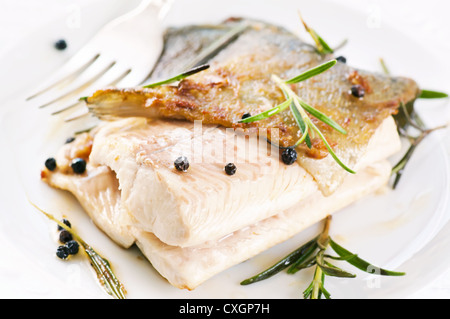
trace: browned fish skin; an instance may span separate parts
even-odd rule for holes
[[[167,86],[154,89],[113,89],[100,90],[87,100],[88,104],[95,104],[95,112],[102,116],[102,106],[115,104],[114,116],[142,116],[201,120],[206,124],[218,124],[228,127],[251,127],[278,128],[280,132],[280,145],[286,147],[294,144],[301,135],[289,111],[284,112],[265,120],[249,124],[237,124],[244,113],[257,114],[282,102],[284,97],[281,91],[270,79],[272,73],[286,79],[333,58],[332,56],[321,56],[313,49],[288,32],[280,28],[259,23],[253,23],[253,27],[211,61],[210,69],[180,82],[177,87]],[[394,78],[354,69],[339,62],[335,67],[320,75],[299,84],[293,85],[293,90],[308,103],[331,117],[348,131],[348,135],[344,136],[319,123],[326,137],[337,147],[341,147],[343,143],[365,143],[383,119],[396,112],[400,102],[406,103],[415,99],[419,91],[414,81],[404,78]],[[360,99],[351,95],[350,90],[353,84],[362,84],[366,89],[365,97]],[[310,155],[315,156],[315,150]]]
[[[98,91],[86,100],[94,114],[104,119],[131,116],[143,116],[157,118],[185,119],[190,121],[201,120],[206,124],[218,124],[227,127],[252,129],[267,128],[270,140],[270,129],[279,129],[279,145],[283,147],[291,146],[302,136],[289,109],[267,119],[248,124],[237,123],[246,112],[254,115],[271,108],[285,100],[283,93],[271,79],[271,75],[275,74],[283,79],[289,79],[313,67],[332,59],[332,55],[322,56],[313,48],[283,28],[252,21],[251,27],[236,40],[209,62],[211,67],[207,70],[181,81],[177,86],[164,86],[152,89],[133,88],[129,89],[110,88]],[[315,77],[292,86],[293,91],[309,104],[327,115],[339,124],[347,131],[347,135],[342,134],[313,118],[337,154],[350,167],[355,165],[357,158],[354,154],[345,156],[348,150],[358,148],[361,152],[380,123],[389,116],[396,113],[400,103],[407,103],[416,99],[420,91],[415,82],[409,78],[387,76],[356,69],[342,63],[337,63],[333,68]],[[304,144],[299,147],[299,162],[307,158],[323,159],[329,154],[318,136],[312,139],[313,149],[308,149]],[[351,87],[357,84],[365,88],[365,94],[363,98],[354,97],[351,93]]]

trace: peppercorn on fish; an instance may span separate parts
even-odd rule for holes
[[[270,77],[275,75],[287,80],[313,67],[332,59],[331,55],[322,56],[313,48],[285,29],[264,23],[246,20],[248,27],[236,40],[208,62],[211,68],[181,81],[176,85],[166,85],[150,89],[134,88],[112,88],[99,90],[86,100],[91,112],[103,120],[131,116],[142,116],[153,118],[185,119],[191,121],[200,120],[205,124],[214,124],[235,128],[243,128],[253,131],[263,128],[257,132],[265,135],[275,143],[284,147],[293,146],[301,136],[301,132],[289,109],[263,120],[247,124],[238,123],[244,114],[256,115],[285,101],[284,93]],[[400,104],[413,101],[421,91],[413,80],[373,73],[353,68],[344,63],[339,63],[331,69],[306,81],[290,86],[306,102],[331,118],[347,131],[344,135],[321,122],[313,120],[321,130],[336,154],[348,167],[353,168],[364,154],[368,142],[378,126],[389,116],[396,113]],[[298,147],[298,163],[312,175],[325,195],[330,195],[342,182],[347,173],[333,160],[319,136],[313,136],[311,149],[303,144]],[[170,35],[172,47],[167,47],[160,65],[168,68],[172,74],[183,70],[176,70],[168,60],[184,50],[186,46],[180,46],[180,39],[187,34],[181,30],[176,30]],[[151,80],[167,78],[170,73],[157,66]],[[363,97],[353,96],[351,88],[356,84],[366,92]],[[206,30],[185,30],[191,37]],[[243,21],[239,19],[234,19],[224,24],[232,26]],[[279,134],[275,142],[271,134],[275,128]],[[182,68],[190,59],[177,64]]]
[[[278,146],[266,142],[266,138],[283,146],[293,145],[301,135],[289,112],[283,112],[265,120],[246,125],[237,123],[245,113],[256,114],[284,101],[283,93],[271,79],[272,74],[288,79],[333,57],[320,55],[312,48],[284,29],[256,21],[246,21],[248,27],[237,39],[208,61],[210,68],[174,85],[166,85],[151,89],[104,89],[87,98],[88,108],[104,121],[91,132],[78,135],[72,143],[65,144],[55,156],[55,169],[42,168],[41,179],[53,187],[72,192],[97,226],[122,247],[137,245],[159,273],[175,287],[193,289],[215,275],[287,239],[331,214],[386,185],[392,170],[387,158],[400,150],[400,141],[393,116],[399,104],[414,100],[419,90],[413,81],[405,78],[393,78],[354,69],[341,62],[323,74],[291,87],[304,100],[333,119],[347,131],[346,136],[316,121],[338,156],[357,173],[349,174],[336,164],[316,137],[312,136],[312,149],[302,145],[298,148],[298,162],[287,166],[281,161]],[[152,82],[167,78],[191,65],[199,54],[243,19],[231,19],[219,26],[192,26],[167,31],[165,49],[152,74]],[[83,172],[75,172],[71,167],[72,160],[82,158],[87,165]],[[357,84],[364,88],[365,96],[357,98],[351,94],[351,86]],[[232,175],[227,174],[225,166],[234,164]]]
[[[93,132],[79,135],[74,142],[64,145],[55,157],[57,166],[53,171],[43,168],[41,178],[50,185],[71,192],[79,201],[96,225],[124,248],[136,243],[158,271],[176,287],[192,289],[219,272],[245,260],[278,243],[287,239],[303,229],[385,185],[390,175],[390,165],[384,159],[401,148],[393,118],[386,119],[372,137],[364,157],[359,163],[358,174],[348,176],[336,192],[327,197],[323,196],[314,180],[301,166],[280,164],[277,154],[267,152],[267,143],[258,144],[258,139],[238,134],[229,145],[226,130],[219,126],[205,126],[197,136],[194,123],[136,118],[128,118],[104,124]],[[187,172],[180,172],[173,165],[181,153],[191,160]],[[75,158],[86,158],[86,170],[82,174],[72,171],[70,165]],[[238,170],[232,177],[224,172],[226,155],[233,159]],[[224,145],[223,152],[218,152],[217,145]],[[197,154],[199,144],[204,150]]]

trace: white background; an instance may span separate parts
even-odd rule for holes
[[[384,23],[392,25],[409,36],[414,36],[417,40],[434,49],[437,54],[444,58],[450,53],[450,19],[448,15],[450,11],[450,2],[445,0],[410,1],[402,0],[329,0],[352,8],[361,12],[367,16],[367,23],[373,27],[382,28]],[[56,18],[67,17],[68,26],[78,23],[74,17],[74,6],[95,2],[94,0],[0,0],[0,63],[2,54],[19,43],[31,32],[38,27]],[[420,298],[450,298],[450,274],[442,274],[442,276],[419,293],[414,296]],[[0,279],[8,273],[8,267],[15,262],[20,262],[20,256],[15,254],[7,247],[0,245]],[[7,284],[0,286],[0,297],[6,298],[13,297],[20,297],[20,287],[9,286]],[[61,37],[64,37],[66,30],[61,30]],[[448,92],[450,88],[439,88]],[[442,70],[448,74],[450,70]],[[0,74],[3,78],[8,75]],[[335,23],[339,23],[338,16]],[[406,59],[409,52],[405,52]],[[3,186],[0,190],[4,190]]]

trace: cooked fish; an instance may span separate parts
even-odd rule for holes
[[[354,202],[379,190],[386,185],[390,175],[391,167],[388,161],[382,161],[370,165],[356,175],[349,176],[339,190],[332,195],[327,197],[318,192],[291,208],[255,224],[232,233],[217,240],[213,240],[197,246],[184,248],[167,245],[158,239],[154,234],[142,231],[138,228],[133,228],[137,245],[159,273],[169,281],[173,286],[183,289],[194,289],[215,275],[229,268],[247,260],[272,247],[287,240],[295,235]]]
[[[329,55],[325,56],[318,54],[316,50],[285,29],[259,22],[247,21],[249,27],[239,38],[211,60],[209,69],[182,81],[176,86],[168,85],[151,89],[133,88],[111,88],[99,90],[86,100],[93,113],[103,119],[108,119],[127,116],[145,116],[151,118],[162,118],[183,119],[191,121],[200,120],[205,124],[217,124],[226,127],[249,129],[267,128],[266,135],[272,140],[271,133],[275,128],[279,132],[278,143],[283,147],[292,146],[301,137],[301,133],[289,110],[277,114],[267,119],[249,124],[238,124],[244,113],[257,114],[283,102],[285,98],[282,91],[270,78],[274,74],[286,80],[333,58]],[[293,85],[292,89],[309,104],[330,117],[347,131],[346,135],[340,133],[319,121],[316,122],[340,159],[352,169],[363,155],[369,139],[385,118],[396,113],[399,105],[415,100],[420,91],[413,80],[400,77],[392,77],[356,69],[339,62],[335,67],[306,81]],[[312,149],[302,144],[299,148],[298,162],[315,178],[324,194],[329,195],[341,184],[347,173],[332,159],[319,137],[312,139]],[[357,84],[364,88],[365,94],[362,99],[351,94],[351,87]],[[170,57],[176,56],[178,46],[166,49]],[[174,43],[185,33],[173,31]],[[163,77],[160,66],[152,79]],[[227,23],[233,26],[241,20],[235,19]],[[167,62],[167,57],[163,56],[162,61]],[[189,33],[200,31],[189,29]]]
[[[134,244],[135,240],[129,229],[127,224],[122,224],[120,218],[123,214],[123,209],[121,205],[121,199],[119,187],[119,183],[113,171],[106,166],[93,167],[90,162],[89,157],[92,149],[93,135],[85,133],[78,136],[76,140],[69,144],[65,144],[58,152],[55,157],[58,164],[57,171],[52,172],[45,168],[41,172],[41,179],[54,187],[68,191],[75,196],[89,216],[99,228],[103,230],[110,238],[123,247],[129,247]],[[87,165],[86,171],[89,173],[81,175],[74,174],[71,168],[71,161],[76,158],[86,159]]]
[[[127,232],[127,226],[133,226],[156,235],[161,241],[169,245],[184,247],[199,245],[209,240],[214,240],[272,216],[295,205],[318,191],[317,182],[299,165],[288,166],[280,163],[279,153],[267,148],[267,143],[253,136],[237,135],[219,126],[204,126],[200,132],[194,123],[183,121],[148,120],[143,118],[129,118],[106,123],[95,132],[78,137],[74,143],[64,146],[57,157],[58,169],[54,172],[43,171],[44,180],[56,187],[71,191],[89,212],[96,205],[104,206],[103,218],[124,228],[119,234],[113,234],[113,238]],[[400,149],[400,143],[393,118],[387,118],[373,136],[366,153],[357,167],[359,171],[371,164],[385,159]],[[96,168],[80,176],[72,172],[69,165],[73,158],[86,158],[90,168]],[[182,154],[192,161],[188,172],[177,172],[173,163]],[[238,168],[234,176],[225,175],[224,167],[231,160]],[[107,197],[110,193],[108,183],[120,190],[120,202],[114,195],[109,201]],[[120,243],[131,244],[130,237],[125,237]]]
[[[249,21],[250,27],[235,41],[209,61],[212,67],[173,86],[167,85],[152,89],[124,89],[110,88],[99,91],[87,99],[88,106],[104,121],[92,132],[79,135],[74,142],[64,145],[55,157],[58,165],[54,172],[44,168],[41,173],[42,180],[54,187],[72,192],[99,228],[124,248],[137,244],[153,265],[172,285],[181,288],[193,289],[216,274],[261,252],[287,239],[330,214],[373,192],[387,183],[391,168],[386,159],[400,149],[400,141],[393,115],[399,104],[414,100],[419,90],[414,81],[404,78],[392,78],[355,69],[340,63],[327,72],[292,87],[307,102],[332,118],[347,130],[348,134],[343,135],[318,122],[319,126],[333,146],[337,155],[357,172],[350,175],[334,162],[316,139],[312,140],[313,148],[299,147],[298,165],[284,165],[280,160],[278,146],[266,142],[267,137],[283,146],[293,145],[301,135],[288,111],[263,121],[247,125],[237,123],[244,113],[257,114],[283,101],[282,91],[271,81],[271,74],[289,78],[332,57],[319,55],[312,48],[284,29],[259,22]],[[151,78],[157,80],[178,72],[177,67],[191,64],[196,54],[242,20],[233,19],[220,26],[201,26],[169,30],[166,37],[166,48]],[[88,164],[85,172],[77,175],[69,165],[74,158],[83,158]],[[367,91],[363,99],[355,98],[347,92],[353,84],[363,85]],[[173,162],[180,156],[188,157],[190,165],[187,171],[179,172]],[[224,166],[231,162],[237,165],[236,175],[230,176],[224,172]]]
[[[58,168],[53,172],[43,169],[42,179],[52,186],[72,192],[97,225],[116,242],[124,247],[129,247],[135,242],[158,271],[176,287],[192,289],[219,272],[251,257],[268,248],[289,238],[301,230],[385,185],[390,175],[391,165],[382,159],[399,150],[400,144],[392,117],[386,120],[373,136],[357,174],[348,176],[345,182],[333,195],[326,197],[322,195],[313,179],[299,166],[275,165],[280,160],[264,152],[267,148],[253,148],[258,154],[258,162],[252,162],[257,157],[253,151],[249,163],[239,163],[236,175],[228,176],[223,171],[223,152],[207,152],[202,160],[193,162],[189,172],[181,173],[174,169],[173,160],[180,152],[187,154],[195,141],[194,124],[187,122],[148,121],[141,118],[129,118],[106,124],[91,134],[82,134],[72,143],[63,146],[56,157]],[[224,127],[206,127],[202,134],[197,137],[203,146],[222,144],[226,135]],[[73,173],[70,168],[72,158],[87,158],[87,171],[81,175]],[[243,136],[238,136],[239,142],[228,150],[241,159],[247,139]]]
[[[207,240],[221,236],[265,218],[280,209],[286,209],[307,196],[316,189],[316,184],[308,173],[299,165],[289,167],[280,164],[279,153],[273,150],[271,156],[267,156],[267,142],[243,136],[230,136],[222,127],[203,127],[197,132],[194,124],[189,122],[177,122],[155,121],[149,123],[144,119],[132,119],[115,121],[101,129],[96,135],[90,159],[92,165],[109,167],[116,173],[122,195],[122,205],[141,228],[156,235],[167,244],[183,247],[197,245]],[[190,163],[188,172],[178,172],[174,166],[174,161],[181,156],[186,156]],[[236,164],[239,171],[233,176],[228,176],[223,170],[228,161]]]

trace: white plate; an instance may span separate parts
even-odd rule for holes
[[[135,249],[125,250],[118,247],[94,226],[74,199],[66,193],[51,189],[41,182],[39,173],[43,163],[77,128],[78,123],[63,126],[58,120],[24,102],[31,86],[57,68],[105,22],[123,10],[133,7],[138,1],[109,6],[110,10],[94,20],[92,14],[109,1],[99,1],[82,9],[85,24],[81,30],[66,30],[63,18],[39,30],[2,58],[1,68],[15,71],[1,79],[0,87],[7,86],[9,101],[0,105],[1,125],[0,146],[2,150],[1,165],[2,169],[0,223],[3,257],[0,261],[1,296],[49,298],[75,297],[107,298],[97,283],[89,266],[81,257],[65,264],[55,257],[55,225],[29,205],[28,199],[56,216],[67,216],[84,239],[112,262],[117,274],[127,289],[129,298],[299,298],[311,279],[311,270],[293,276],[282,273],[264,282],[249,286],[240,286],[239,282],[265,268],[315,235],[321,225],[316,225],[288,241],[261,254],[214,277],[192,292],[179,290],[168,284]],[[334,215],[331,232],[333,238],[352,251],[377,265],[407,272],[407,276],[395,278],[374,278],[343,264],[344,269],[357,273],[357,279],[327,279],[326,285],[333,298],[384,298],[407,297],[421,288],[448,268],[450,256],[441,252],[450,250],[450,226],[446,224],[450,216],[448,199],[450,175],[448,155],[448,138],[444,135],[434,134],[417,150],[397,190],[371,196]],[[215,23],[231,16],[247,16],[281,24],[305,37],[296,15],[299,8],[310,25],[314,26],[332,44],[338,44],[344,39],[350,40],[340,53],[346,56],[350,65],[379,72],[378,57],[384,57],[394,73],[412,77],[428,87],[448,82],[442,67],[445,63],[420,44],[398,32],[394,27],[367,28],[367,18],[347,8],[328,3],[326,12],[322,1],[277,0],[270,1],[234,0],[216,2],[213,8],[207,0],[177,1],[167,18],[166,25],[181,25],[191,23]],[[448,101],[419,101],[418,106],[429,125],[441,124],[443,118],[438,116]],[[56,52],[50,44],[57,34],[55,30],[65,30],[71,46],[68,52]],[[33,56],[23,51],[33,45]],[[416,61],[427,61],[426,67]]]

